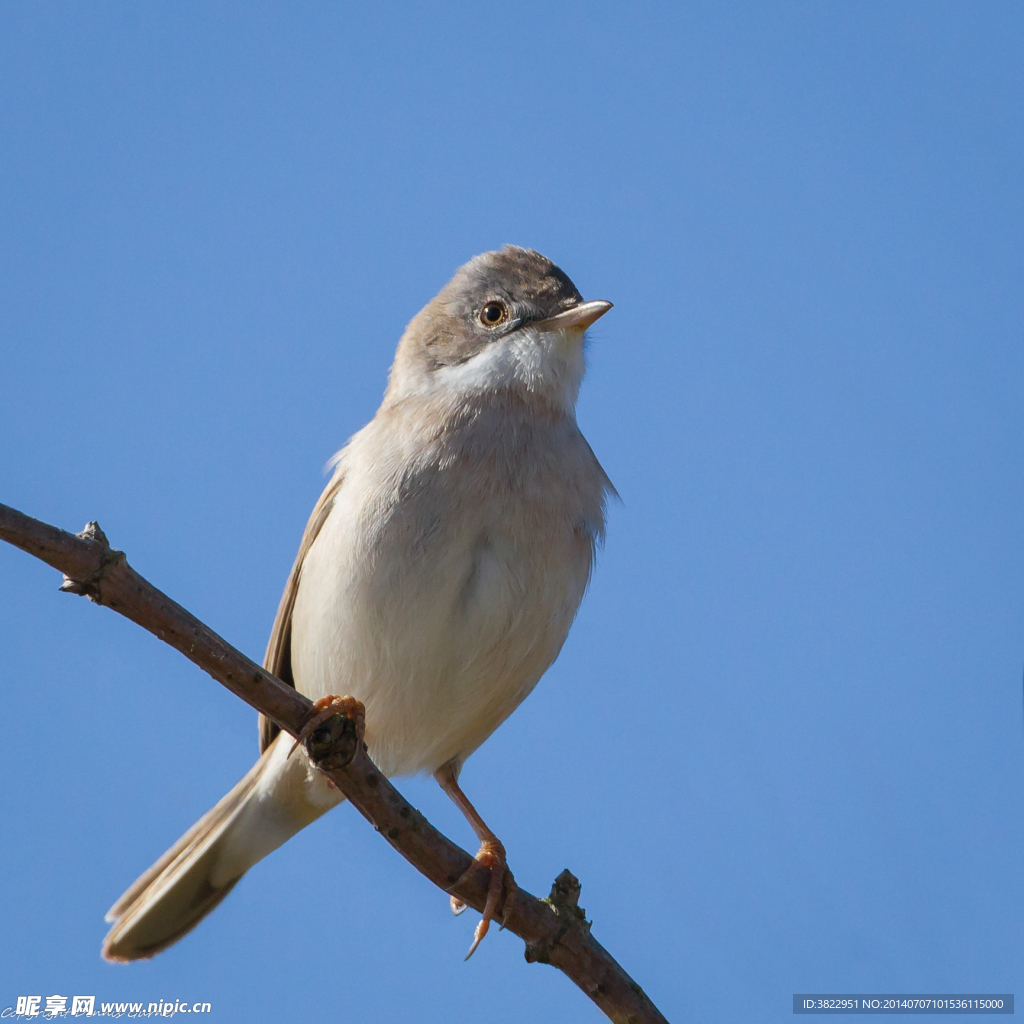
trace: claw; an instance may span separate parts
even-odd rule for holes
[[[451,896],[450,901],[451,911],[454,916],[459,916],[468,909],[468,905],[464,903],[455,896]]]
[[[346,696],[328,695],[314,702],[312,711],[288,754],[289,759],[302,742],[310,736],[325,721],[335,714],[342,714],[355,720],[358,739],[362,742],[365,726],[365,710],[363,704],[354,697]]]
[[[481,919],[474,932],[474,939],[463,961],[468,961],[476,950],[489,928],[489,922],[485,919]]]
[[[471,866],[458,881],[462,882],[477,866],[482,866],[490,870],[488,893],[482,917],[475,929],[473,941],[465,957],[466,961],[472,956],[489,930],[490,923],[494,918],[505,890],[505,903],[502,919],[506,916],[509,902],[516,891],[516,883],[507,865],[505,851],[498,839],[484,840]],[[465,909],[465,905],[452,896],[453,913],[456,903],[460,904],[459,914]]]

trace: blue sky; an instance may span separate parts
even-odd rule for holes
[[[1024,646],[1023,18],[1019,4],[910,3],[446,4],[4,3],[0,19],[0,501],[70,529],[96,518],[137,569],[251,656],[259,657],[325,461],[374,413],[402,327],[469,256],[511,241],[555,258],[585,295],[617,304],[594,330],[578,419],[620,493],[592,587],[563,653],[532,696],[468,763],[462,783],[506,844],[517,879],[540,895],[564,866],[578,874],[595,933],[674,1021],[788,1020],[794,991],[1024,992],[1024,774],[1020,688]],[[170,649],[113,613],[57,593],[58,575],[20,552],[0,546],[0,634],[8,727],[0,758],[0,1009],[24,994],[211,1001],[216,1021],[270,1021],[313,1011],[352,1021],[598,1021],[597,1010],[553,969],[525,964],[519,939],[494,932],[469,964],[461,962],[473,928],[347,807],[333,812],[260,864],[194,933],[152,962],[120,967],[99,960],[104,912],[125,887],[236,781],[255,757],[255,715]],[[432,782],[407,779],[400,788],[437,824],[468,848],[472,833]]]

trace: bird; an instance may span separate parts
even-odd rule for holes
[[[459,786],[460,771],[469,757],[530,693],[562,649],[591,577],[614,487],[577,425],[576,404],[586,365],[586,330],[613,306],[608,301],[585,301],[567,274],[535,250],[508,245],[470,259],[409,323],[399,342],[378,413],[330,460],[331,476],[309,518],[272,627],[263,667],[314,701],[343,693],[363,703],[367,753],[386,776],[431,774],[466,817],[481,844],[473,863],[491,871],[488,900],[467,958],[478,946],[505,895],[515,890],[504,847]],[[217,906],[249,868],[345,798],[275,724],[260,716],[260,758],[242,779],[123,894],[110,910],[102,955],[115,962],[149,958],[176,942]],[[466,909],[452,896],[453,912]]]

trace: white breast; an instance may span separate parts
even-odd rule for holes
[[[314,699],[332,693],[356,695],[366,706],[369,753],[386,774],[430,773],[452,758],[464,759],[511,713],[558,654],[585,591],[599,534],[606,478],[572,420],[541,432],[530,426],[524,450],[511,460],[499,441],[493,447],[493,459],[481,454],[480,431],[515,429],[505,422],[471,426],[476,433],[467,455],[465,443],[418,442],[414,450],[377,421],[355,438],[343,458],[344,479],[333,508],[303,564],[292,624],[292,660],[297,689]]]

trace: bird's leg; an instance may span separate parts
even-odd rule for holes
[[[503,889],[506,895],[506,905],[516,891],[515,881],[507,866],[505,849],[493,832],[488,827],[458,784],[458,776],[461,765],[457,762],[448,762],[435,773],[435,777],[442,789],[463,813],[481,843],[473,864],[455,884],[460,884],[472,870],[479,866],[487,868],[490,873],[488,893],[482,918],[475,930],[473,941],[465,959],[470,958],[489,929],[489,925],[499,907]],[[456,896],[450,896],[453,913],[460,914],[467,908]]]
[[[309,716],[288,754],[289,759],[298,746],[314,732],[325,721],[335,714],[341,714],[352,719],[356,725],[356,734],[361,743],[365,728],[365,710],[363,704],[354,697],[346,696],[329,695],[315,701]]]

